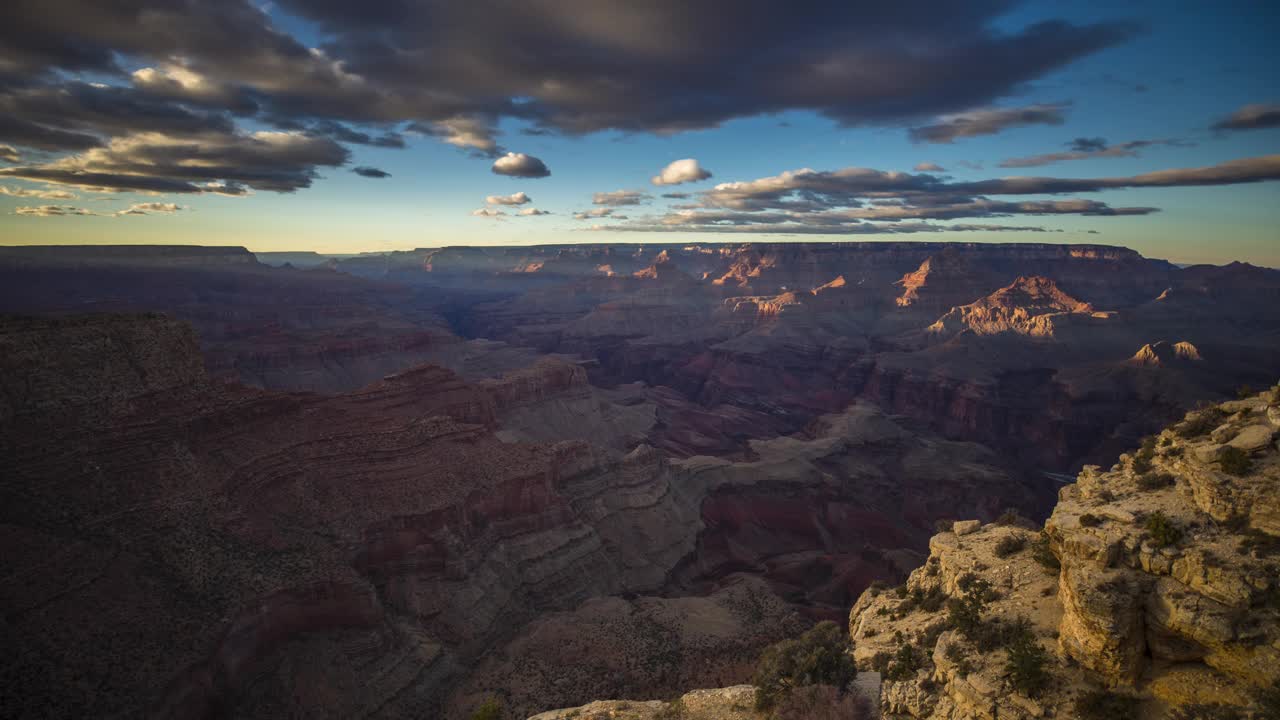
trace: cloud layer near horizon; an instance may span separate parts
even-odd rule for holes
[[[953,181],[937,174],[892,172],[866,168],[846,168],[833,171],[797,170],[745,182],[724,183],[696,195],[696,202],[678,205],[665,214],[635,219],[628,223],[597,227],[601,229],[650,232],[827,233],[920,232],[978,228],[935,223],[960,219],[1058,215],[1117,216],[1147,215],[1159,209],[1145,206],[1117,207],[1093,199],[997,200],[990,196],[1051,195],[1146,187],[1187,187],[1259,182],[1280,179],[1280,154],[1226,162],[1206,167],[1165,170],[1126,177],[1076,178],[1010,177],[973,181]],[[611,213],[579,214],[578,218],[610,217]],[[996,231],[1011,227],[984,225],[980,229]]]

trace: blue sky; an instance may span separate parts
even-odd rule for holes
[[[255,189],[240,197],[181,193],[96,192],[73,186],[74,202],[0,195],[0,237],[4,243],[170,243],[237,244],[256,250],[372,251],[448,245],[583,242],[718,242],[845,239],[1089,242],[1126,245],[1147,255],[1185,262],[1223,262],[1237,259],[1280,267],[1280,185],[1275,180],[1222,186],[1146,187],[1054,196],[1030,194],[1017,200],[1083,198],[1120,206],[1155,207],[1158,213],[1111,216],[1069,214],[982,218],[979,223],[1040,227],[1051,232],[1011,231],[883,235],[656,232],[634,233],[588,229],[656,221],[676,202],[656,197],[665,191],[699,192],[725,182],[754,180],[801,168],[832,170],[853,167],[909,172],[919,163],[936,163],[952,181],[977,181],[1019,174],[1060,178],[1112,178],[1177,168],[1193,168],[1280,153],[1280,126],[1214,132],[1209,126],[1245,106],[1280,102],[1280,60],[1274,47],[1278,11],[1264,3],[1140,2],[1118,8],[1109,3],[1025,3],[995,17],[993,27],[1013,33],[1041,20],[1062,19],[1081,25],[1114,20],[1137,20],[1142,30],[1120,43],[1089,53],[973,106],[973,110],[1060,104],[1062,124],[1025,124],[948,142],[912,142],[906,128],[933,122],[920,116],[845,126],[806,108],[726,119],[716,127],[679,132],[603,129],[585,133],[521,134],[530,121],[499,117],[496,138],[503,148],[538,157],[551,169],[549,178],[507,177],[492,172],[493,157],[407,132],[403,149],[348,145],[350,160],[342,166],[318,166],[311,186],[284,193]],[[1140,148],[1136,157],[1100,157],[1018,169],[998,167],[1002,160],[1064,151],[1073,138],[1103,138],[1113,146],[1133,140],[1170,140],[1178,143]],[[635,189],[656,196],[647,204],[615,209],[629,220],[597,222],[572,219],[572,213],[591,209],[593,192]],[[525,192],[546,216],[495,219],[471,216],[489,196]],[[273,6],[269,16],[277,28],[310,47],[334,40],[318,20],[304,21]],[[704,181],[659,188],[648,182],[667,162],[693,157],[714,176]],[[53,202],[75,206],[95,215],[16,215],[18,209]],[[105,215],[143,203],[174,203],[183,209],[117,217]],[[62,186],[0,173],[0,186],[37,191]],[[48,162],[71,153],[24,149],[0,135],[0,144],[17,146],[24,164],[32,157]],[[270,118],[237,116],[239,132],[273,129]],[[117,76],[61,71],[58,78],[102,79],[107,85],[128,84]],[[120,53],[127,70],[156,65],[156,57]],[[356,166],[376,167],[391,176],[372,180],[349,171]],[[405,129],[409,119],[351,127]]]

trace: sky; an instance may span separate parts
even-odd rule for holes
[[[651,0],[467,0],[274,0],[10,0],[0,6],[0,244],[181,243],[346,253],[444,246],[590,242],[699,242],[897,240],[1090,243],[1121,245],[1180,263],[1245,261],[1280,268],[1280,7],[1273,2],[1138,1],[1134,2]]]

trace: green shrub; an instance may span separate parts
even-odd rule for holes
[[[1032,557],[1039,564],[1050,574],[1056,575],[1060,569],[1060,561],[1052,551],[1048,535],[1042,531],[1038,539],[1032,543]]]
[[[1133,472],[1140,475],[1149,472],[1152,468],[1151,463],[1154,457],[1156,440],[1155,436],[1147,436],[1142,441],[1140,448],[1133,456],[1130,466]]]
[[[1000,558],[1006,558],[1024,549],[1026,545],[1026,538],[1021,535],[1014,535],[1010,534],[1000,539],[997,543],[994,549],[994,554]]]
[[[1255,554],[1261,557],[1269,557],[1280,552],[1280,538],[1274,537],[1258,530],[1250,528],[1244,534],[1238,545],[1238,552],[1242,555]]]
[[[471,720],[501,720],[503,713],[503,708],[500,702],[496,698],[490,697],[483,702],[471,713]]]
[[[1142,490],[1149,491],[1166,488],[1172,485],[1176,482],[1174,476],[1168,473],[1148,473],[1137,478],[1137,485]]]
[[[1048,655],[1037,641],[1030,629],[1018,633],[1010,639],[1007,650],[1008,656],[1005,669],[1015,690],[1029,697],[1038,697],[1049,682],[1050,676],[1046,669]]]
[[[1079,517],[1079,521],[1082,526],[1089,527],[1094,527],[1100,525],[1102,521],[1101,518],[1089,513],[1085,513]]]
[[[1255,698],[1257,710],[1253,720],[1280,720],[1280,682],[1269,688],[1258,692]]]
[[[1019,527],[1028,529],[1032,529],[1036,526],[1033,522],[1021,514],[1017,509],[1011,508],[1006,508],[996,520],[997,525]]]
[[[1176,434],[1184,438],[1196,438],[1208,433],[1220,425],[1225,417],[1225,413],[1220,407],[1213,406],[1198,411],[1195,417],[1184,421],[1173,428]]]
[[[946,658],[956,665],[956,670],[960,677],[966,677],[973,669],[972,664],[969,659],[967,648],[962,644],[958,642],[953,642],[947,646],[945,653]]]
[[[1137,699],[1129,696],[1102,690],[1087,693],[1077,698],[1075,705],[1075,710],[1080,720],[1137,720],[1137,715],[1139,703]]]
[[[827,685],[812,685],[797,688],[779,702],[772,716],[773,720],[872,720],[873,710],[870,701],[859,692],[843,692],[838,688]]]
[[[766,649],[759,660],[753,679],[756,690],[755,698],[757,709],[769,710],[793,688],[809,685],[829,685],[843,689],[857,674],[851,657],[848,633],[832,621],[823,621],[796,639],[785,640]]]
[[[902,642],[891,656],[883,674],[884,679],[892,681],[900,681],[914,678],[918,670],[923,666],[923,662],[915,647],[909,643]]]
[[[683,720],[688,717],[688,712],[682,697],[667,703],[655,713],[654,720]]]
[[[1237,708],[1220,704],[1190,704],[1172,710],[1167,716],[1167,720],[1245,720],[1245,715]]]
[[[1159,510],[1147,517],[1144,525],[1154,544],[1160,547],[1164,547],[1178,543],[1182,539],[1183,531]]]
[[[1255,393],[1253,389],[1247,384],[1239,387],[1236,391],[1236,398],[1243,400],[1252,397]]]
[[[1244,450],[1231,446],[1225,446],[1218,459],[1219,466],[1222,471],[1233,476],[1242,476],[1248,473],[1252,464],[1250,457]]]

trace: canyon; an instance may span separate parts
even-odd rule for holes
[[[27,688],[0,701],[3,716],[465,717],[487,697],[500,697],[511,718],[608,697],[651,699],[746,681],[759,649],[821,621],[865,614],[876,581],[933,589],[920,570],[943,561],[935,523],[1016,512],[1041,521],[1063,561],[1083,540],[1062,530],[1071,500],[1125,452],[1199,403],[1274,383],[1280,363],[1280,271],[1244,265],[1178,267],[1119,247],[1083,245],[893,242],[455,247],[336,257],[183,246],[0,247],[0,513],[6,568],[0,598],[13,651],[0,664],[5,685]],[[1120,657],[1100,673],[1147,678],[1141,650],[1112,648],[1081,618],[1062,642],[1064,657]],[[1240,674],[1224,639],[1198,638],[1198,656],[1179,635],[1154,657]],[[1275,508],[1191,483],[1196,502],[1254,506],[1260,528]],[[919,717],[965,717],[890,699]],[[1053,504],[1062,476],[1080,476]]]

